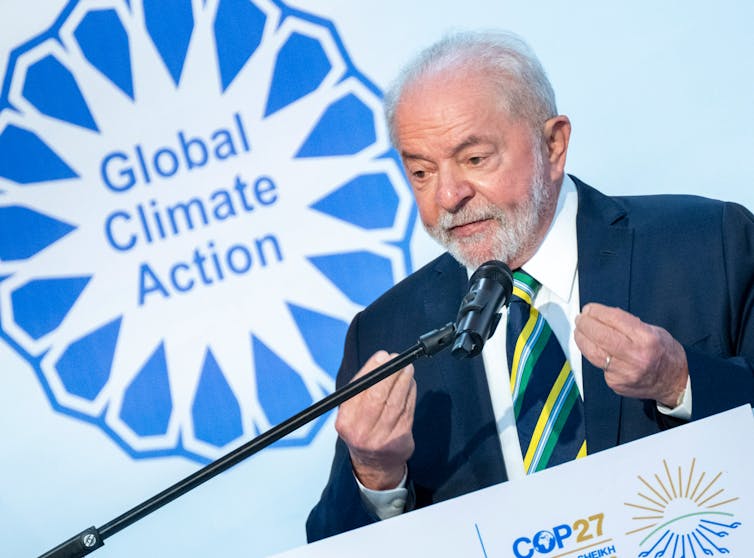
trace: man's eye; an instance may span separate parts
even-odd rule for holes
[[[417,170],[413,171],[412,176],[417,179],[423,179],[426,175],[426,171],[422,170]]]
[[[475,157],[471,157],[468,159],[468,163],[473,166],[476,166],[480,164],[484,161],[484,157],[480,156],[473,156]]]

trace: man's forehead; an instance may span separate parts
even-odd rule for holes
[[[399,103],[405,101],[410,102],[414,100],[426,100],[439,95],[445,97],[468,94],[470,91],[491,88],[491,81],[483,73],[476,69],[447,68],[437,72],[421,74],[404,86]]]
[[[477,90],[471,92],[463,91],[450,96],[430,95],[426,97],[407,97],[396,112],[394,123],[397,146],[401,152],[409,154],[420,146],[451,155],[470,147],[486,143],[500,142],[500,134],[514,123],[505,110],[493,97]]]

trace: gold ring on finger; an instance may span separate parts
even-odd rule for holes
[[[606,374],[608,370],[612,360],[612,356],[608,354],[606,357],[605,362],[603,369],[603,370]]]

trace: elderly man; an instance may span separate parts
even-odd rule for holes
[[[571,128],[570,119],[557,113],[553,91],[537,59],[520,39],[506,33],[466,33],[448,37],[425,51],[406,69],[386,97],[386,113],[394,144],[401,156],[425,229],[449,251],[397,285],[352,320],[337,383],[341,386],[414,343],[419,335],[454,319],[470,272],[489,259],[502,260],[516,272],[516,295],[480,359],[458,360],[446,353],[416,363],[340,406],[336,423],[339,438],[329,481],[307,523],[309,540],[319,539],[646,436],[680,423],[754,401],[754,216],[741,206],[690,196],[608,197],[564,172]]]

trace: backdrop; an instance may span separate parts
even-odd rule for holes
[[[754,209],[750,160],[754,137],[754,65],[750,29],[754,8],[750,2],[634,1],[607,6],[593,0],[527,3],[496,0],[351,2],[344,0],[4,0],[0,7],[0,311],[0,539],[8,556],[36,556],[92,524],[99,526],[330,392],[345,330],[352,315],[395,282],[440,252],[417,226],[413,199],[388,141],[380,110],[382,91],[410,55],[451,29],[501,27],[522,34],[538,53],[555,87],[560,111],[573,120],[568,170],[607,193],[691,193],[733,200]],[[304,543],[304,521],[325,482],[334,440],[331,415],[295,434],[106,541],[98,556],[263,556]]]

